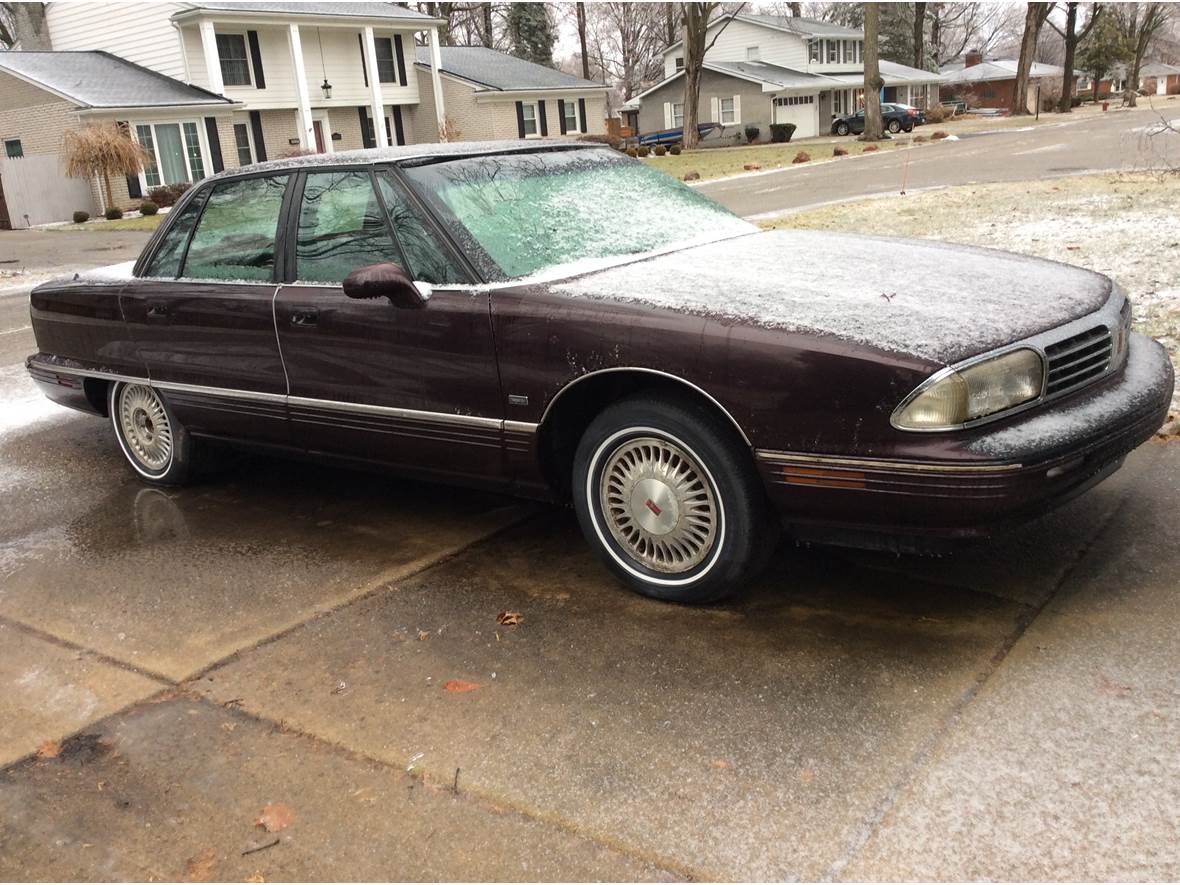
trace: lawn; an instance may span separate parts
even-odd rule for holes
[[[796,155],[802,151],[809,155],[812,163],[826,160],[843,159],[833,155],[833,149],[838,145],[847,149],[850,156],[861,154],[866,145],[851,137],[824,139],[811,139],[783,144],[746,145],[737,147],[707,148],[684,152],[677,156],[669,154],[662,157],[652,155],[643,160],[654,168],[681,180],[688,171],[698,172],[702,180],[722,178],[745,173],[744,165],[757,164],[764,170],[791,166]],[[878,150],[883,151],[913,146],[913,136],[902,134],[893,139],[876,143]],[[923,127],[927,136],[935,129]],[[923,134],[917,130],[914,135]]]
[[[1180,203],[1180,175],[1116,174],[1104,173],[1040,181],[966,186],[831,205],[784,216],[765,223],[763,227],[791,227],[934,239],[1008,250],[1079,265],[1114,277],[1133,301],[1135,327],[1166,345],[1174,365],[1180,364],[1180,232],[1175,228],[1176,208]],[[1174,397],[1171,432],[1180,432],[1180,397]]]
[[[153,216],[139,216],[111,221],[99,218],[80,224],[69,223],[45,228],[52,231],[101,231],[105,232],[122,231],[154,231],[162,222],[166,218],[166,214],[158,214]]]

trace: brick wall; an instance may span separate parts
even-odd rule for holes
[[[77,125],[77,116],[70,103],[7,74],[0,74],[0,139],[20,138],[25,155],[60,153],[63,134],[66,128]]]

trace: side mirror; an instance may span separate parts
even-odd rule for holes
[[[379,263],[359,268],[351,272],[343,281],[343,289],[346,296],[357,299],[372,299],[386,297],[395,307],[419,309],[425,306],[431,293],[427,287],[419,288],[399,265],[392,263]]]

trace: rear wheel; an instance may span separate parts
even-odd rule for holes
[[[586,539],[616,576],[637,593],[668,601],[698,603],[714,601],[734,593],[758,572],[774,534],[762,491],[746,450],[712,411],[692,403],[635,396],[608,407],[591,424],[581,439],[575,456],[573,482],[575,508]]]
[[[900,131],[901,125],[899,121],[895,119],[888,121],[887,128],[890,133],[896,133]]]
[[[849,134],[850,130],[848,124],[844,123],[839,123],[836,128],[836,134],[841,136],[845,136]]]
[[[119,446],[128,462],[140,477],[154,484],[167,485],[180,485],[188,479],[192,466],[194,445],[190,436],[174,417],[157,391],[146,384],[119,382],[111,385],[108,394],[109,415]]]

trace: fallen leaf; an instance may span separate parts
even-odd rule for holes
[[[60,741],[54,740],[49,740],[42,743],[37,749],[36,754],[38,758],[47,759],[57,758],[60,754],[62,749],[62,745]]]
[[[444,690],[451,693],[463,693],[473,691],[482,687],[479,684],[461,680],[449,680],[442,685]]]
[[[722,770],[726,770],[732,768],[731,763],[725,760],[717,759],[719,760],[714,760],[711,764],[714,769]]]
[[[207,848],[197,855],[190,858],[186,861],[185,872],[187,877],[191,880],[205,881],[211,878],[212,869],[216,861],[216,855],[213,849]]]
[[[506,626],[514,626],[520,624],[523,620],[523,614],[511,611],[502,611],[495,617],[498,624]]]
[[[264,828],[267,832],[274,833],[286,828],[295,820],[295,812],[288,806],[281,803],[273,803],[265,806],[254,825]]]
[[[244,880],[247,883],[265,883],[265,878],[260,872],[256,872]]]
[[[814,778],[814,772],[810,769],[802,769],[799,773],[799,779],[804,783],[811,783]]]
[[[430,633],[426,631],[419,630],[417,634],[417,638],[419,641],[423,641],[429,638]]]

